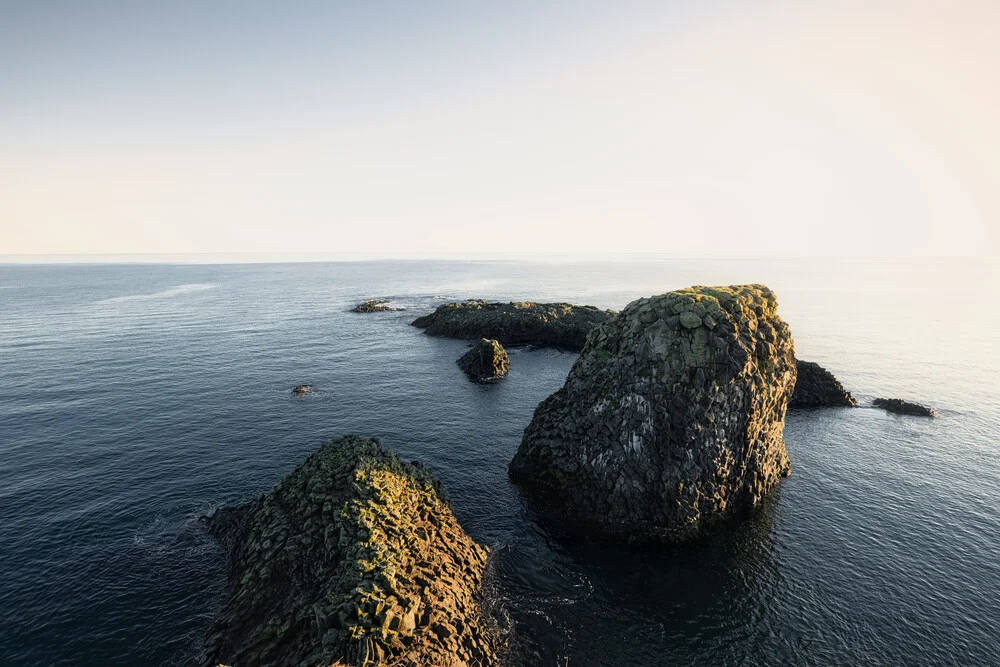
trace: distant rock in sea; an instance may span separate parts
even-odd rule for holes
[[[482,608],[482,584],[488,553],[462,530],[432,473],[417,463],[404,463],[375,440],[349,436],[325,444],[267,494],[246,504],[219,510],[206,520],[210,531],[222,542],[228,554],[227,594],[207,640],[205,665],[329,665],[338,661],[351,665],[497,665],[501,642]]]
[[[392,300],[388,298],[378,298],[365,301],[352,308],[352,312],[365,313],[400,311],[405,309],[393,305]]]
[[[791,470],[783,438],[784,417],[796,378],[793,342],[788,325],[778,317],[776,296],[762,284],[725,287],[695,287],[633,301],[615,318],[592,333],[562,388],[539,405],[510,466],[511,478],[554,507],[556,514],[574,525],[611,536],[662,541],[683,539],[698,533],[708,522],[752,508]]]
[[[931,408],[918,404],[895,398],[876,398],[873,402],[874,407],[881,408],[892,413],[911,416],[916,416],[933,417],[935,414]]]
[[[497,340],[482,338],[476,344],[457,361],[460,368],[473,379],[480,381],[495,379],[505,376],[509,369],[509,358],[507,352]]]
[[[297,397],[303,397],[311,393],[312,393],[312,386],[307,384],[298,385],[292,389],[292,394]]]
[[[507,303],[470,300],[440,305],[433,313],[415,319],[412,325],[426,330],[429,335],[465,339],[491,338],[506,346],[529,345],[547,346],[579,352],[583,346],[588,332],[612,319],[616,313],[589,306],[580,306],[564,303],[511,302]]]
[[[853,407],[857,405],[857,401],[852,396],[835,377],[832,373],[816,363],[807,361],[796,360],[797,377],[789,408],[835,407]]]

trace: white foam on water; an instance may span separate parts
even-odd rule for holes
[[[161,292],[114,297],[98,301],[97,304],[106,304],[171,298],[194,292],[202,291],[218,287],[218,284],[196,283],[189,283],[170,288]]]

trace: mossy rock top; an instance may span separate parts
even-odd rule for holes
[[[326,443],[269,493],[245,505],[223,509],[208,519],[209,529],[224,543],[229,557],[228,596],[209,636],[206,664],[236,664],[328,665],[339,660],[345,665],[496,664],[500,641],[482,608],[481,590],[488,552],[463,532],[434,476],[419,463],[404,463],[375,440],[349,436]]]

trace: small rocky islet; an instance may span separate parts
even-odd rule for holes
[[[405,310],[395,305],[392,299],[384,297],[380,297],[361,302],[352,308],[350,312],[363,313],[390,312]]]
[[[581,352],[562,388],[538,405],[509,468],[510,477],[544,506],[555,508],[565,526],[616,539],[671,543],[697,536],[723,519],[751,511],[791,469],[783,438],[784,417],[789,407],[854,406],[858,404],[829,371],[814,363],[796,360],[789,326],[778,316],[776,295],[763,284],[723,287],[693,287],[631,302],[621,313],[567,304],[464,302],[444,305],[411,323],[432,335],[480,339],[457,363],[476,380],[504,376],[510,364],[502,344],[547,346]],[[221,509],[205,520],[228,554],[227,594],[206,642],[204,665],[452,666],[486,667],[501,664],[505,640],[484,605],[483,585],[488,551],[462,531],[436,478],[418,462],[404,463],[374,439],[348,436],[325,444],[268,494],[243,505]],[[931,409],[897,399],[876,399],[875,406],[902,414],[933,416]],[[299,384],[294,395],[307,395],[312,387]],[[373,299],[370,312],[388,309]]]
[[[415,319],[411,324],[426,331],[429,335],[463,339],[494,339],[504,346],[534,345],[552,347],[572,351],[581,351],[590,331],[614,318],[616,312],[589,306],[580,306],[566,303],[492,302],[481,300],[468,300],[462,302],[443,304],[430,314]]]
[[[923,405],[896,398],[876,398],[873,402],[874,407],[883,409],[891,413],[910,416],[935,417],[934,410]]]
[[[498,340],[482,338],[467,352],[457,360],[457,364],[472,380],[481,382],[497,379],[506,375],[509,370],[509,355]]]
[[[334,664],[399,666],[426,665],[496,665],[503,642],[483,608],[482,583],[489,551],[469,538],[456,520],[436,478],[419,463],[404,463],[374,439],[349,436],[325,443],[272,491],[246,504],[219,510],[206,519],[209,530],[227,550],[229,567],[226,598],[210,632],[204,664],[317,666]]]

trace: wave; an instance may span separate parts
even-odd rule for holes
[[[97,304],[103,304],[120,303],[124,302],[171,298],[193,292],[206,290],[218,287],[218,284],[200,283],[192,283],[176,286],[160,292],[143,294],[129,295],[109,298],[98,301]]]

